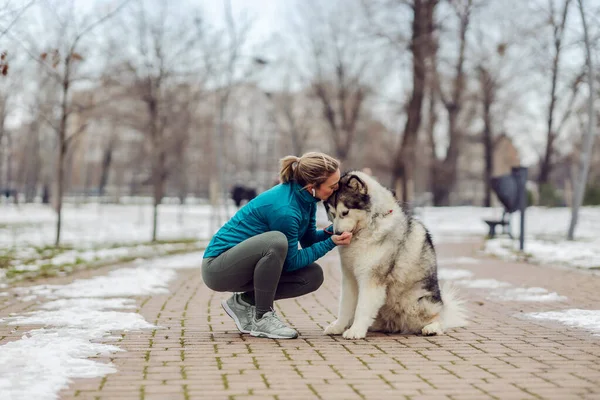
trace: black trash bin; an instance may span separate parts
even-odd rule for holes
[[[511,213],[519,210],[521,214],[520,229],[520,250],[524,250],[525,211],[527,204],[526,186],[527,178],[527,167],[512,167],[511,174],[494,177],[491,180],[490,185],[503,205],[506,212]]]

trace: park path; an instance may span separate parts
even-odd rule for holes
[[[474,279],[493,279],[509,283],[517,287],[542,287],[568,299],[556,302],[528,302],[509,300],[493,295],[490,289],[462,288],[461,292],[468,302],[470,325],[438,337],[430,337],[371,334],[364,340],[347,341],[340,337],[323,336],[322,329],[336,317],[339,287],[339,257],[335,251],[320,260],[325,272],[325,284],[315,293],[301,298],[281,301],[277,305],[279,314],[301,333],[298,340],[273,340],[259,339],[238,333],[233,322],[222,310],[220,302],[227,294],[211,292],[203,284],[199,269],[182,269],[170,286],[170,293],[136,298],[139,313],[148,321],[160,327],[153,330],[123,332],[117,345],[125,350],[96,360],[114,364],[119,372],[94,379],[77,379],[59,394],[61,399],[173,400],[254,398],[293,399],[539,399],[600,399],[600,337],[588,331],[554,322],[521,318],[525,313],[569,309],[600,309],[600,277],[584,272],[496,260],[479,254],[480,241],[439,244],[438,255],[442,267],[472,271]],[[0,325],[0,345],[18,338],[33,327]],[[36,305],[24,302],[7,305],[5,298],[0,298],[0,318],[33,309]],[[67,283],[72,280],[107,273],[108,268],[76,274],[72,277],[48,280],[49,283]]]

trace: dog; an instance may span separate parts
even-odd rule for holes
[[[437,275],[437,259],[431,236],[422,223],[408,215],[396,201],[392,193],[370,176],[362,172],[355,171],[344,174],[339,183],[339,188],[324,204],[335,233],[352,232],[353,236],[350,245],[339,247],[342,274],[341,293],[338,318],[325,329],[324,333],[328,335],[342,335],[347,339],[360,339],[365,337],[368,331],[409,334],[442,335],[446,329],[466,326],[466,309],[455,288],[447,284],[440,290]]]

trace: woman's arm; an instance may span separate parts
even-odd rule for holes
[[[330,235],[324,234],[328,237],[324,240],[316,242],[309,246],[302,245],[303,249],[298,249],[298,238],[300,223],[298,218],[289,216],[285,216],[275,220],[271,227],[272,230],[279,231],[286,235],[288,242],[288,250],[284,266],[284,270],[289,271],[295,270],[306,266],[314,262],[336,247]],[[305,236],[304,234],[303,241]]]
[[[317,206],[313,205],[311,212],[311,216],[309,221],[309,225],[306,232],[300,240],[301,248],[305,248],[309,247],[315,243],[323,241],[330,238],[333,233],[331,226],[325,229],[329,229],[329,233],[327,230],[317,230],[316,225],[316,210]]]

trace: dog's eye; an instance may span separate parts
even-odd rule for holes
[[[344,210],[341,214],[342,217],[344,217],[348,215],[349,213],[349,212],[347,209],[345,212]]]

